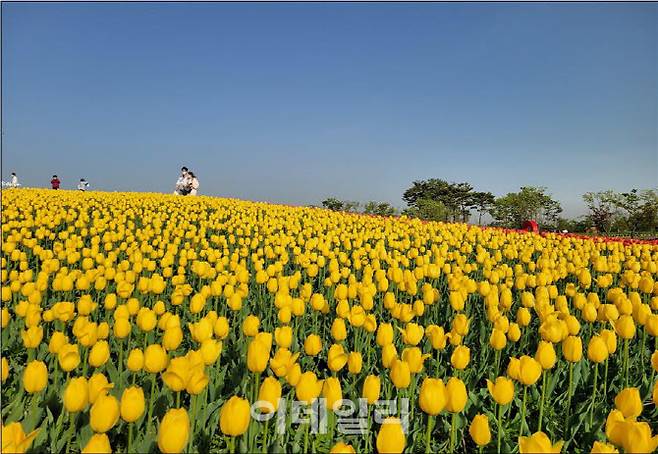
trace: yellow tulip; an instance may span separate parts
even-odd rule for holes
[[[521,454],[532,453],[559,453],[563,444],[562,440],[554,445],[545,433],[541,432],[537,432],[528,437],[523,436],[519,438],[519,451]]]
[[[360,373],[362,368],[362,357],[361,353],[357,352],[351,352],[348,356],[348,372],[355,375]]]
[[[95,373],[88,381],[89,401],[92,405],[96,401],[99,396],[103,395],[107,395],[110,389],[114,388],[114,384],[109,383],[106,377],[101,373]]]
[[[144,361],[144,355],[141,349],[136,348],[131,350],[127,359],[127,367],[130,371],[134,372],[138,372],[143,369]]]
[[[616,409],[622,412],[624,418],[636,418],[642,413],[642,400],[640,396],[638,388],[626,388],[617,394],[614,401]]]
[[[424,412],[432,416],[436,416],[442,411],[446,404],[447,398],[445,385],[441,379],[425,378],[421,386],[419,393],[419,406]]]
[[[97,397],[90,410],[90,425],[93,430],[98,433],[104,433],[110,430],[118,421],[120,414],[120,405],[118,401],[114,396],[101,394]]]
[[[473,419],[469,428],[469,433],[474,442],[479,446],[485,446],[490,443],[491,439],[491,434],[488,419],[486,415],[481,414],[477,414]]]
[[[562,346],[562,351],[564,356],[567,361],[572,362],[579,362],[582,358],[582,341],[580,337],[574,336],[569,336],[563,341]]]
[[[157,442],[159,450],[164,453],[181,453],[188,443],[190,427],[189,415],[185,409],[181,408],[179,409],[171,409],[167,411],[160,423],[158,430]]]
[[[70,380],[66,387],[63,398],[64,406],[69,413],[74,413],[82,411],[89,404],[89,396],[88,383],[86,377],[78,377]]]
[[[383,453],[402,453],[406,446],[406,438],[400,420],[397,418],[388,417],[383,421],[377,436],[376,444],[378,452]]]
[[[307,355],[311,356],[315,356],[321,352],[322,348],[322,343],[321,339],[318,335],[314,334],[310,334],[305,340],[304,345],[304,350]]]
[[[340,371],[348,362],[348,356],[345,352],[342,345],[337,344],[333,344],[330,348],[328,353],[327,362],[329,369],[334,372]]]
[[[504,377],[497,377],[495,383],[487,379],[487,387],[491,395],[496,402],[500,405],[505,405],[509,403],[513,400],[514,396],[514,385],[513,381]]]
[[[403,360],[395,359],[392,364],[390,372],[390,378],[395,387],[399,389],[404,389],[408,387],[411,381],[411,376],[409,364]]]
[[[165,369],[167,365],[168,361],[167,353],[163,347],[159,344],[150,344],[146,349],[144,353],[144,371],[151,373],[158,373]]]
[[[243,332],[246,336],[250,337],[254,337],[258,333],[260,326],[260,322],[259,318],[254,315],[250,315],[245,318],[243,325]]]
[[[451,363],[454,368],[458,370],[464,370],[470,362],[470,349],[465,346],[461,345],[456,347],[451,356]]]
[[[544,341],[540,341],[535,355],[535,359],[539,362],[544,370],[547,370],[553,368],[556,362],[556,354],[552,343]]]
[[[355,451],[356,452],[352,446],[343,442],[338,442],[331,448],[330,453],[331,454],[355,454]]]
[[[298,382],[295,386],[297,399],[306,403],[310,403],[320,395],[322,388],[322,381],[318,380],[314,372],[308,371],[300,375]]]
[[[35,430],[29,434],[26,435],[20,422],[14,422],[7,425],[3,425],[1,430],[2,452],[5,453],[23,453],[27,451],[38,434],[39,429]]]
[[[78,348],[78,344],[65,344],[59,348],[58,354],[58,359],[59,365],[62,370],[66,372],[70,372],[78,366],[80,362],[80,357]]]
[[[533,385],[538,380],[541,375],[542,371],[542,367],[540,363],[535,359],[531,357],[523,355],[519,360],[519,381],[527,386]]]
[[[42,361],[34,360],[27,364],[23,373],[23,387],[26,392],[31,394],[40,392],[47,387],[48,379],[48,371],[46,365]]]
[[[82,450],[83,454],[89,453],[90,454],[110,454],[113,452],[110,443],[108,436],[104,433],[92,435],[87,443]]]
[[[333,322],[331,328],[331,334],[335,341],[339,342],[345,340],[347,336],[346,326],[343,320],[339,318],[335,318]]]
[[[451,377],[446,384],[446,409],[452,413],[457,413],[462,412],[467,402],[468,394],[465,385],[459,378]]]
[[[342,392],[341,385],[338,379],[334,377],[330,377],[324,380],[322,391],[322,395],[326,402],[327,408],[331,410],[335,410],[339,408],[342,401]]]
[[[279,408],[279,403],[282,393],[281,383],[273,377],[266,377],[260,387],[258,396],[258,400],[269,403],[272,407],[261,407],[261,411],[264,413],[270,413],[275,411]]]
[[[110,356],[110,351],[108,342],[104,340],[96,342],[89,352],[89,364],[93,367],[99,367],[106,363]]]
[[[289,326],[282,327],[276,327],[274,337],[277,345],[281,348],[289,348],[292,343],[292,328]]]
[[[220,413],[220,429],[224,435],[233,436],[240,436],[246,432],[250,421],[250,405],[248,400],[233,396],[222,406]]]
[[[591,451],[591,454],[602,454],[615,453],[619,453],[619,451],[612,445],[598,441],[594,441]]]
[[[362,397],[368,400],[368,404],[372,404],[378,400],[379,400],[381,385],[381,381],[379,377],[375,375],[368,375],[364,381],[362,389]]]
[[[389,323],[381,323],[377,329],[376,342],[378,346],[383,347],[393,342],[394,333],[392,325]]]
[[[249,344],[247,354],[247,366],[250,371],[256,373],[260,373],[265,370],[270,359],[270,352],[272,344],[272,337],[271,333],[258,333]]]
[[[144,393],[141,387],[136,386],[132,386],[125,389],[122,395],[120,405],[120,414],[122,419],[128,423],[137,421],[144,412],[145,408],[145,402]]]
[[[587,352],[589,360],[595,363],[600,363],[604,361],[608,358],[608,350],[605,342],[601,336],[595,335],[590,339]]]

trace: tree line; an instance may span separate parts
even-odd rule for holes
[[[322,201],[322,207],[337,211],[356,212],[382,216],[403,215],[427,220],[449,222],[471,222],[480,225],[486,220],[488,225],[512,228],[520,228],[525,220],[536,220],[542,229],[575,232],[594,231],[605,234],[622,233],[635,234],[641,232],[655,233],[658,229],[658,189],[635,189],[618,193],[611,190],[585,193],[582,197],[588,211],[586,215],[571,219],[561,217],[562,209],[560,202],[554,199],[545,187],[525,186],[518,191],[498,197],[487,191],[479,191],[466,181],[457,183],[434,178],[415,181],[402,195],[402,199],[408,206],[402,210],[398,210],[388,202],[370,201],[363,204],[355,201],[343,201],[332,196]]]

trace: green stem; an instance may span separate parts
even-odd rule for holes
[[[149,407],[147,419],[147,427],[150,426],[151,422],[152,413],[154,397],[155,389],[155,373],[151,374],[151,390],[150,394]]]
[[[566,428],[565,433],[565,438],[569,439],[569,428],[571,405],[572,392],[573,372],[573,363],[569,361],[569,372],[568,391],[567,406],[566,410],[565,427]]]
[[[545,397],[546,382],[546,378],[548,373],[548,371],[544,371],[542,374],[542,388],[540,404],[540,408],[538,424],[538,432],[542,431],[542,426],[543,412]]]
[[[592,401],[590,409],[590,428],[593,422],[593,414],[594,406],[596,395],[596,390],[598,378],[598,363],[594,363],[594,379],[592,391]]]
[[[127,451],[128,453],[132,452],[131,445],[132,447],[133,429],[133,423],[128,423],[129,427],[128,440]]]
[[[453,413],[452,416],[451,420],[450,437],[450,445],[449,452],[452,453],[454,452],[455,443],[456,435],[456,421],[457,413]]]
[[[526,410],[527,390],[528,386],[524,386],[524,390],[522,403],[521,412],[521,420],[520,425],[519,436],[522,436],[524,432],[525,418]]]
[[[268,441],[269,423],[270,419],[268,418],[265,422],[265,428],[263,436],[262,454],[266,454],[268,451]]]
[[[628,373],[629,353],[629,341],[628,339],[624,339],[624,388],[628,387]]]
[[[498,420],[497,449],[497,453],[500,454],[501,452],[502,432],[502,405],[498,405]]]
[[[308,435],[310,426],[310,422],[308,423],[306,423],[304,439],[304,452],[308,452]]]
[[[428,423],[426,433],[426,445],[425,450],[426,454],[428,454],[431,452],[430,445],[431,435],[434,424],[434,418],[432,415],[428,415]]]
[[[604,373],[604,384],[603,382],[604,389],[603,391],[604,399],[607,398],[607,394],[608,376],[608,366],[609,358],[606,358],[605,362]]]

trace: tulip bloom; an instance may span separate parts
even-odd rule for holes
[[[622,412],[624,418],[637,418],[642,412],[642,400],[640,396],[638,388],[627,388],[618,393],[614,400],[616,409]]]
[[[409,386],[411,379],[411,375],[409,365],[404,360],[395,359],[392,364],[390,371],[390,376],[391,380],[396,388],[401,389],[407,388]]]
[[[88,383],[86,377],[78,377],[70,380],[65,390],[63,400],[64,406],[68,412],[73,413],[82,411],[89,404],[89,396]]]
[[[342,345],[334,344],[330,347],[327,358],[327,363],[330,370],[334,372],[340,371],[348,362],[348,356],[343,349]]]
[[[90,412],[90,425],[94,432],[100,433],[104,433],[110,430],[118,421],[120,414],[120,405],[118,401],[114,396],[108,395],[99,395],[92,406]]]
[[[400,419],[389,417],[383,421],[378,434],[376,444],[378,452],[383,453],[402,453],[406,446],[406,438],[401,423]]]
[[[315,356],[321,352],[322,348],[322,343],[321,339],[318,335],[314,334],[310,334],[305,340],[304,345],[304,350],[307,355],[311,356]]]
[[[234,437],[244,434],[248,428],[250,420],[250,405],[248,400],[233,396],[222,406],[220,413],[220,429],[223,434]]]
[[[466,368],[470,361],[470,349],[465,346],[461,345],[456,347],[451,356],[451,363],[454,368],[458,370],[462,370]]]
[[[297,399],[309,403],[319,396],[322,390],[322,381],[318,380],[314,372],[308,371],[301,375],[298,382],[295,386]]]
[[[330,453],[331,454],[355,454],[355,451],[356,452],[352,446],[343,442],[338,442],[331,448]]]
[[[495,383],[487,379],[487,387],[491,395],[496,402],[500,405],[505,405],[509,403],[513,400],[514,396],[514,385],[513,381],[504,377],[497,377]]]
[[[260,401],[268,402],[271,406],[261,407],[261,411],[264,413],[270,413],[275,411],[278,409],[279,403],[282,393],[281,383],[273,377],[267,377],[262,383],[259,390],[258,399]]]
[[[58,354],[58,359],[59,365],[62,370],[66,372],[70,372],[78,366],[80,362],[80,357],[77,344],[65,344],[59,348]]]
[[[144,412],[145,408],[145,402],[144,393],[141,387],[133,386],[124,390],[121,398],[120,407],[120,415],[123,420],[129,423],[137,421]]]
[[[368,400],[368,404],[372,404],[378,400],[380,395],[381,381],[379,377],[375,375],[368,375],[364,381],[362,389],[362,397]]]
[[[568,336],[562,343],[562,351],[564,356],[566,360],[572,363],[579,362],[582,358],[582,341],[580,337],[574,336]]]
[[[96,434],[92,435],[88,442],[82,450],[83,454],[89,453],[92,454],[110,454],[113,452],[110,443],[108,436],[104,433],[100,434]]]
[[[342,402],[342,392],[341,385],[338,379],[334,377],[330,377],[324,380],[322,391],[322,395],[326,402],[327,408],[334,411],[337,409],[339,409]]]
[[[46,365],[41,361],[34,360],[27,364],[23,373],[23,387],[27,393],[31,394],[40,392],[47,387],[48,379],[48,371]]]
[[[490,443],[491,439],[491,434],[488,419],[486,415],[481,414],[477,414],[473,419],[469,428],[469,433],[474,442],[480,447],[485,446]]]
[[[521,454],[532,453],[559,453],[563,444],[562,440],[554,445],[545,433],[541,432],[537,432],[529,437],[519,437],[519,451]]]
[[[2,447],[1,451],[4,453],[24,453],[30,446],[37,435],[39,429],[33,431],[29,434],[26,435],[20,422],[14,422],[7,425],[2,425],[1,436]]]
[[[272,342],[272,335],[269,333],[260,333],[249,343],[247,354],[247,366],[250,371],[256,373],[262,373],[266,368],[270,358],[270,353]]]
[[[446,404],[447,400],[445,385],[441,379],[425,378],[421,386],[419,393],[419,405],[422,410],[429,415],[434,416],[438,415],[442,411]]]
[[[157,440],[158,447],[162,453],[181,453],[188,442],[190,427],[190,423],[188,414],[186,410],[182,409],[170,409],[164,416],[159,426]]]
[[[158,373],[165,369],[167,365],[168,361],[167,353],[163,347],[159,344],[152,344],[147,347],[144,353],[144,371],[151,373]]]

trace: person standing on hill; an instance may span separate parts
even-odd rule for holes
[[[77,187],[77,189],[84,192],[85,191],[86,191],[89,186],[89,183],[83,178],[81,178],[79,183]]]
[[[177,195],[187,195],[189,192],[189,187],[188,189],[190,179],[189,176],[189,172],[187,167],[181,167],[181,173],[179,177],[176,182],[174,194]]]
[[[195,174],[194,173],[190,171],[188,175],[189,175],[189,181],[188,185],[189,191],[189,195],[196,196],[198,192],[199,185],[199,181]]]
[[[57,176],[58,175],[53,175],[53,176],[50,182],[53,190],[58,190],[60,186],[60,181]]]

